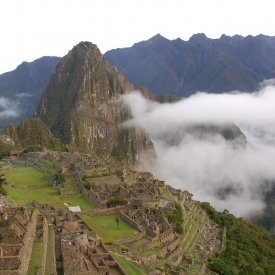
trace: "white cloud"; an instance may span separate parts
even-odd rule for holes
[[[1,97],[0,98],[0,119],[14,118],[18,116],[19,116],[18,104],[16,101],[12,101],[7,98]]]
[[[22,98],[26,98],[31,97],[34,95],[27,93],[20,93],[15,95],[17,96],[15,97]]]
[[[165,180],[170,185],[188,190],[194,194],[196,199],[209,201],[220,210],[227,209],[236,215],[249,216],[261,211],[264,207],[263,197],[265,192],[269,189],[271,181],[275,180],[275,171],[274,167],[275,159],[275,110],[274,106],[275,98],[275,86],[265,86],[261,91],[250,94],[236,92],[228,94],[212,94],[200,93],[175,103],[159,104],[145,99],[137,92],[126,95],[122,97],[123,102],[130,108],[134,118],[124,123],[124,127],[135,126],[142,128],[148,134],[154,143],[156,154],[155,160],[150,162],[143,158],[142,167],[151,171],[158,177]],[[231,128],[234,134],[240,136],[238,140],[233,142],[224,139],[220,133],[227,127]],[[247,142],[245,145],[243,139],[234,124],[238,126],[246,136]],[[212,131],[205,131],[202,125],[211,126]]]

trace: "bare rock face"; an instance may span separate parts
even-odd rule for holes
[[[77,151],[91,153],[101,156],[105,156],[112,155],[120,159],[127,159],[133,162],[138,158],[139,152],[147,146],[151,145],[150,139],[139,130],[135,129],[120,129],[119,125],[123,121],[130,118],[130,114],[118,101],[120,95],[127,93],[135,89],[133,85],[128,82],[124,75],[106,61],[95,44],[88,42],[81,42],[70,51],[61,61],[51,79],[37,109],[36,114],[50,129],[54,135],[61,139],[70,151]]]

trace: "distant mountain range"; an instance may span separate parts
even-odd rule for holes
[[[179,96],[188,96],[198,91],[202,91],[218,93],[235,90],[251,92],[257,89],[260,81],[275,77],[275,37],[260,35],[255,37],[251,36],[244,37],[237,35],[231,37],[223,35],[218,39],[211,39],[202,34],[193,35],[187,42],[179,38],[175,40],[169,40],[158,34],[147,41],[143,41],[135,44],[129,48],[116,49],[106,52],[105,57],[110,63],[114,65],[125,74],[129,81],[138,86],[145,87],[158,94],[164,93]]]
[[[4,127],[9,123],[20,123],[23,119],[32,115],[41,97],[41,95],[48,83],[49,79],[53,73],[56,66],[61,59],[58,57],[52,57],[44,56],[32,62],[24,62],[13,71],[0,75],[0,129]]]
[[[180,39],[168,40],[159,34],[146,41],[139,42],[128,48],[111,50],[105,54],[105,58],[125,75],[127,79],[137,87],[145,87],[158,94],[163,94],[179,96],[188,96],[198,91],[202,91],[218,93],[235,90],[251,92],[257,89],[261,81],[275,77],[275,37],[260,35],[255,37],[251,36],[244,37],[237,35],[231,37],[223,35],[218,39],[211,39],[202,34],[195,34],[187,42]],[[24,62],[13,71],[0,75],[0,129],[4,128],[8,123],[20,123],[23,119],[32,116],[43,92],[47,87],[49,80],[61,58],[57,57],[43,57],[31,62]],[[165,101],[170,99],[166,96]],[[170,100],[175,100],[171,96]]]

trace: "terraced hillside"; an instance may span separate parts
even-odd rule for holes
[[[55,207],[62,208],[78,205],[84,210],[92,209],[95,207],[81,195],[75,176],[69,172],[66,173],[65,180],[61,185],[55,187],[54,179],[55,181],[55,176],[58,171],[53,162],[48,157],[39,157],[35,156],[24,159],[19,159],[9,158],[2,162],[2,167],[0,167],[0,171],[4,172],[8,183],[5,187],[8,194],[8,199],[16,204],[21,206],[26,205],[31,205],[33,201],[37,201],[41,203],[47,203]]]

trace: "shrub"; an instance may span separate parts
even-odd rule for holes
[[[118,198],[112,198],[114,199],[110,199],[107,203],[107,207],[109,208],[121,205],[124,205],[128,203],[127,200]]]

